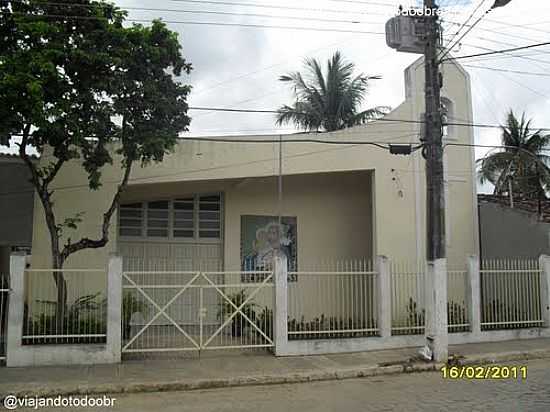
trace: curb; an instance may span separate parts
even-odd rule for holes
[[[435,372],[443,367],[444,363],[421,363],[403,362],[403,363],[387,366],[380,366],[376,365],[363,367],[332,369],[296,373],[269,375],[263,375],[208,379],[144,383],[136,382],[103,384],[99,385],[81,385],[72,387],[48,388],[42,388],[38,387],[31,390],[21,390],[9,393],[0,393],[0,400],[9,395],[20,397],[52,397],[56,396],[114,394],[199,390],[246,386],[271,385],[339,380],[408,373]],[[541,349],[539,350],[507,352],[473,355],[460,359],[459,365],[478,365],[514,361],[550,358],[550,349]]]

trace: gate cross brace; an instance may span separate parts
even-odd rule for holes
[[[169,300],[162,308],[131,279],[126,274],[122,274],[158,311],[146,325],[122,348],[123,351],[129,347],[152,323],[162,315],[164,315],[186,338],[190,340],[197,349],[200,349],[200,345],[197,344],[195,340],[188,335],[166,312],[166,310],[177,298],[183,294],[200,275],[202,273],[198,272],[180,291],[176,293],[174,297]]]
[[[246,314],[242,312],[242,308],[258,293],[261,288],[265,286],[267,282],[271,280],[273,276],[273,273],[266,277],[262,283],[243,301],[239,307],[238,307],[221,291],[217,285],[216,285],[203,273],[202,275],[209,284],[214,287],[221,296],[232,306],[237,310],[230,315],[225,321],[208,340],[204,343],[203,347],[206,347],[223,329],[236,315],[240,313],[243,318],[249,323],[271,344],[273,344],[273,342]]]

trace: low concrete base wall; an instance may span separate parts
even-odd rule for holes
[[[449,344],[483,343],[484,342],[495,342],[513,340],[540,338],[550,338],[550,329],[546,328],[531,328],[529,329],[503,330],[497,331],[486,331],[475,333],[457,333],[449,334]]]
[[[365,338],[329,339],[294,341],[290,341],[282,348],[278,348],[277,356],[294,356],[315,355],[345,353],[414,347],[420,347],[426,345],[426,339],[424,335],[409,335],[407,336],[373,337]],[[530,329],[495,331],[488,331],[476,333],[452,333],[448,335],[448,340],[449,344],[483,343],[523,339],[544,338],[550,338],[550,329],[544,328],[534,328]]]
[[[300,356],[357,352],[401,348],[419,346],[424,345],[425,337],[422,335],[412,335],[410,336],[400,336],[378,337],[360,338],[332,339],[293,341],[289,341],[285,348],[278,351],[276,356]]]
[[[122,258],[113,255],[109,261],[107,291],[107,305],[108,309],[106,331],[106,344],[97,344],[23,345],[23,331],[25,298],[24,294],[25,272],[25,255],[12,254],[11,258],[10,271],[10,286],[13,291],[10,295],[8,319],[6,359],[6,366],[11,367],[65,365],[80,365],[117,363],[121,362],[122,270]]]
[[[39,366],[68,365],[84,365],[114,363],[120,362],[120,352],[115,353],[104,344],[91,344],[89,345],[81,344],[79,345],[38,345],[20,346],[15,349],[10,350],[6,366],[11,367]]]

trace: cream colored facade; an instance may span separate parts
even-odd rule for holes
[[[423,261],[425,254],[425,186],[424,163],[419,150],[410,156],[396,156],[373,146],[355,144],[363,141],[419,143],[420,124],[409,122],[376,121],[366,126],[312,136],[317,139],[349,141],[350,145],[334,145],[310,143],[283,143],[283,190],[282,215],[297,217],[299,267],[311,266],[324,259],[370,259],[379,253],[395,260]],[[162,163],[134,168],[122,203],[178,198],[197,193],[222,193],[223,202],[222,239],[218,242],[190,243],[144,239],[119,239],[116,216],[111,227],[111,241],[102,249],[83,251],[68,258],[67,267],[104,268],[110,253],[130,255],[149,253],[168,257],[179,255],[184,260],[189,248],[201,249],[195,255],[202,259],[222,262],[225,270],[240,270],[240,224],[242,215],[278,215],[277,175],[279,164],[279,145],[189,141],[180,143]],[[447,146],[446,150],[449,266],[463,267],[466,256],[478,252],[476,189],[473,171],[474,162],[472,148]],[[66,232],[71,239],[99,236],[102,215],[108,206],[121,175],[120,164],[116,163],[103,171],[103,188],[92,193],[87,188],[85,176],[78,164],[66,165],[55,182],[55,209],[58,221],[82,211],[85,217],[76,233]],[[452,108],[451,121],[472,123],[472,103],[469,77],[461,67],[446,63],[443,69],[445,81],[442,93]],[[419,120],[423,111],[423,67],[420,59],[405,71],[406,100],[388,115],[386,119]],[[49,242],[41,205],[35,201],[32,267],[50,267]],[[471,127],[455,126],[448,129],[448,140],[460,143],[474,143]],[[285,135],[285,140],[300,139],[306,135]],[[251,139],[267,137],[246,136]]]

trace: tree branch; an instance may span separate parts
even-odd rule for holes
[[[66,160],[64,159],[58,158],[53,167],[47,176],[42,178],[43,182],[42,184],[45,190],[47,190],[47,186],[51,183],[56,176],[59,171]]]
[[[61,254],[63,261],[72,254],[80,250],[90,248],[100,248],[106,245],[109,240],[109,229],[112,216],[117,209],[120,199],[122,193],[126,187],[130,175],[133,161],[127,159],[127,163],[122,180],[112,200],[110,207],[103,215],[102,236],[100,239],[91,239],[86,237],[82,238],[76,243],[71,243],[69,239]]]
[[[53,268],[60,268],[63,262],[59,254],[59,242],[58,229],[51,202],[51,194],[48,190],[49,181],[40,177],[40,176],[35,165],[26,152],[28,141],[30,134],[31,125],[30,123],[24,126],[22,140],[19,149],[19,156],[27,166],[31,174],[31,182],[38,194],[44,209],[46,222],[50,233],[50,238],[52,253],[52,262]]]

